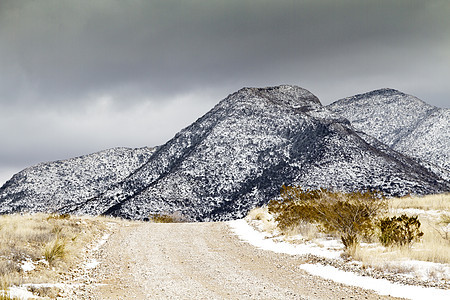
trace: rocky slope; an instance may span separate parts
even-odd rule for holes
[[[339,100],[327,106],[327,108],[349,120],[355,128],[372,136],[399,152],[419,159],[425,164],[432,163],[441,168],[441,175],[450,180],[450,109],[438,108],[427,104],[415,97],[392,89],[382,89]]]
[[[147,161],[155,150],[151,148],[130,149],[126,148],[115,148],[71,159],[39,164],[28,168],[16,174],[0,188],[0,213],[23,211],[41,212],[58,211],[69,203],[73,205],[85,201],[106,191],[112,184],[120,182]]]
[[[378,189],[389,195],[403,195],[409,192],[423,194],[450,191],[450,183],[419,164],[414,160],[395,151],[371,137],[355,131],[348,120],[324,108],[313,94],[299,87],[283,85],[269,88],[245,88],[227,97],[206,114],[156,150],[150,158],[122,180],[111,181],[109,187],[103,186],[88,197],[77,198],[52,196],[47,191],[40,195],[40,205],[61,212],[91,214],[104,214],[143,220],[153,213],[180,213],[189,219],[199,221],[232,219],[243,216],[253,206],[263,204],[276,197],[282,184],[298,184],[307,188],[323,187],[344,190]],[[38,206],[29,204],[33,200],[26,194],[11,195],[10,189],[23,189],[23,184],[14,178],[0,192],[0,207],[5,211],[36,210]],[[73,185],[53,187],[50,190],[72,189]],[[22,204],[11,209],[9,204],[18,201]]]

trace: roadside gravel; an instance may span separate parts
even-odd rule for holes
[[[65,298],[74,299],[394,299],[378,295],[370,291],[333,282],[309,274],[299,268],[302,263],[307,263],[307,258],[275,253],[258,249],[240,240],[232,234],[225,223],[181,223],[169,224],[147,223],[134,223],[128,226],[120,225],[112,228],[111,235],[105,244],[87,259],[99,261],[97,268],[74,270],[67,280],[81,278],[72,290],[66,291]]]

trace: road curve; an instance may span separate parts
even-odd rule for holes
[[[102,247],[98,258],[100,263],[91,275],[93,284],[84,290],[84,296],[78,297],[93,299],[393,299],[362,289],[344,285],[310,275],[298,267],[304,262],[301,257],[274,253],[258,249],[240,240],[232,234],[226,223],[180,223],[172,224],[143,223],[135,225],[117,227],[106,244]]]

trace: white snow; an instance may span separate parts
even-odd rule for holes
[[[35,265],[31,259],[29,258],[27,259],[23,261],[22,260],[21,269],[24,271],[22,272],[27,272],[31,271],[35,269]]]
[[[390,295],[390,296],[406,298],[416,300],[425,299],[442,300],[450,299],[450,290],[445,290],[434,288],[427,288],[419,286],[409,286],[393,283],[383,279],[378,279],[370,277],[357,275],[355,273],[343,271],[331,266],[325,266],[318,264],[304,264],[299,267],[313,275],[332,280],[336,282],[372,290],[381,295]]]
[[[399,209],[395,209],[394,212],[397,214],[418,215],[426,215],[430,217],[440,217],[444,211],[436,210],[427,210],[412,208],[403,208]]]
[[[388,280],[369,277],[358,275],[356,273],[343,271],[331,266],[325,266],[317,264],[302,264],[300,268],[314,275],[335,281],[340,283],[372,290],[381,295],[388,295],[413,299],[428,299],[432,294],[432,299],[450,299],[450,290],[445,290],[434,288],[429,288],[418,286],[408,286],[389,282]],[[341,252],[317,247],[312,244],[294,245],[284,242],[276,242],[272,239],[268,238],[267,234],[259,232],[252,228],[243,218],[239,220],[231,221],[227,222],[231,229],[240,239],[249,243],[256,247],[265,250],[293,255],[300,255],[311,254],[327,258],[338,258]],[[407,264],[412,266],[416,269],[426,270],[432,265],[435,267],[441,267],[436,264],[414,261],[406,261],[402,264]]]
[[[50,288],[54,287],[59,288],[61,289],[65,287],[65,284],[57,283],[42,283],[40,284],[24,284],[19,286],[15,286],[9,287],[8,291],[0,290],[0,295],[5,294],[12,298],[27,299],[44,299],[44,298],[34,295],[32,292],[28,291],[28,287],[40,288],[44,287],[45,288]]]
[[[23,286],[19,287],[13,286],[14,287],[10,287],[7,292],[7,295],[12,298],[27,299],[36,299],[41,298],[34,295]],[[5,293],[3,292],[5,291],[0,291],[0,295],[2,292]]]
[[[85,265],[85,268],[88,269],[92,269],[97,267],[100,263],[99,261],[95,259],[93,259],[89,260]]]
[[[110,236],[110,234],[104,234],[102,238],[100,240],[92,249],[92,251],[98,251],[100,247],[104,245]]]
[[[102,237],[92,248],[87,251],[90,253],[92,253],[97,251],[106,243],[110,236],[110,233],[105,233]],[[100,263],[101,262],[97,260],[93,258],[89,260],[84,264],[84,268],[88,270],[89,269],[93,269],[97,267]],[[110,228],[112,227],[116,224],[110,222],[107,224]]]
[[[424,261],[412,260],[406,260],[402,261],[393,261],[389,262],[389,264],[398,266],[402,268],[408,268],[420,278],[423,280],[433,280],[433,275],[446,280],[450,279],[450,265],[446,264],[437,263]]]
[[[329,250],[318,246],[312,243],[306,244],[296,244],[296,245],[281,241],[277,242],[272,239],[268,238],[266,234],[256,231],[244,220],[240,219],[241,220],[229,221],[228,223],[234,233],[244,240],[255,246],[264,250],[268,250],[279,253],[283,253],[293,255],[300,255],[313,254],[322,257],[332,259],[339,259],[341,252]]]

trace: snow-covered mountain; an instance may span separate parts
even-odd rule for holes
[[[70,202],[72,206],[105,192],[111,185],[123,180],[148,160],[155,150],[154,148],[141,148],[137,149],[121,148],[116,148],[70,159],[40,164],[28,168],[16,174],[0,188],[0,213],[5,213],[21,211],[43,212],[52,211],[59,211]]]
[[[450,109],[438,108],[427,104],[415,97],[392,89],[382,89],[339,100],[327,106],[327,108],[349,120],[355,128],[372,136],[399,152],[420,159],[425,164],[434,164],[443,169],[441,175],[450,180]]]
[[[347,119],[323,107],[318,99],[307,90],[294,86],[283,85],[269,88],[244,88],[224,99],[210,111],[165,144],[157,148],[153,154],[147,152],[131,172],[119,180],[112,180],[91,192],[83,185],[92,177],[88,174],[82,183],[76,183],[66,176],[75,168],[68,163],[63,174],[56,176],[61,185],[54,186],[53,180],[24,182],[19,179],[27,176],[27,169],[16,175],[0,190],[0,206],[2,212],[48,210],[71,213],[112,215],[135,219],[144,219],[153,213],[179,213],[195,221],[223,220],[241,217],[252,207],[263,204],[278,196],[282,184],[297,184],[307,188],[323,187],[344,190],[355,190],[378,189],[389,195],[403,195],[409,193],[427,194],[450,190],[450,183],[410,158],[395,151],[372,137],[362,133],[357,133]],[[53,163],[39,165],[31,169],[41,170],[42,177],[49,177],[45,170]],[[35,194],[19,193],[23,190],[40,190],[39,198]],[[69,194],[60,190],[78,190]],[[76,194],[86,195],[82,197],[72,197]]]

